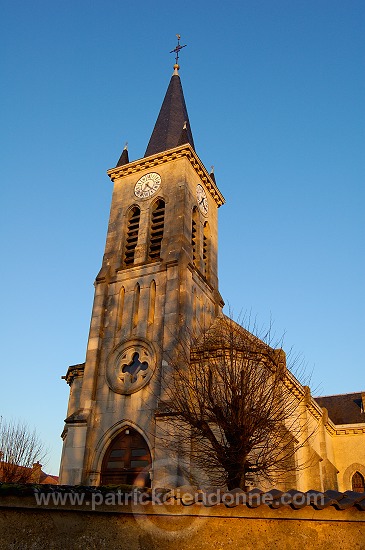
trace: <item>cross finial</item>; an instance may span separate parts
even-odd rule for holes
[[[180,41],[181,37],[178,33],[176,36],[178,41],[177,46],[169,53],[174,53],[176,54],[175,58],[175,62],[174,69],[177,70],[180,68],[178,62],[179,57],[179,53],[182,48],[186,47],[186,43],[185,45],[180,45]]]

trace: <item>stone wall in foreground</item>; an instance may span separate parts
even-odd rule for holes
[[[308,506],[295,510],[288,505],[274,510],[265,504],[253,509],[241,504],[230,509],[223,504],[208,506],[198,502],[188,506],[174,500],[169,504],[102,504],[92,507],[90,501],[82,505],[58,504],[38,505],[33,496],[1,496],[0,501],[0,550],[49,550],[87,549],[156,550],[212,550],[238,549],[293,550],[310,548],[352,550],[365,548],[365,512],[352,507],[345,510],[339,510],[331,506],[321,510]]]

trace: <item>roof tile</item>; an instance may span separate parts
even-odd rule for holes
[[[223,503],[228,509],[241,505],[250,508],[257,508],[263,505],[275,509],[290,506],[294,511],[309,507],[319,510],[332,506],[340,511],[353,507],[360,511],[365,511],[365,492],[361,493],[349,491],[343,493],[333,490],[323,492],[312,490],[305,492],[292,489],[285,492],[275,489],[265,492],[255,488],[247,492],[239,488],[224,492],[220,489],[215,490],[211,489],[204,491],[193,487],[186,486],[174,489],[167,493],[167,489],[158,489],[164,494],[165,498],[169,497],[180,501],[182,505],[189,506],[197,503],[208,508]],[[77,493],[83,492],[87,493],[100,491],[99,487],[88,487],[62,486],[52,485],[34,486],[33,491],[38,492]],[[105,487],[108,491],[113,492],[112,488]],[[153,500],[152,494],[148,497]]]
[[[365,413],[362,404],[362,393],[356,392],[358,393],[354,393],[316,397],[314,398],[320,407],[328,409],[329,418],[336,424],[348,424],[365,423]]]

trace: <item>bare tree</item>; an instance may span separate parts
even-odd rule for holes
[[[303,425],[306,421],[303,406],[306,392],[286,367],[286,357],[284,351],[270,346],[270,330],[266,335],[266,343],[226,316],[221,316],[213,323],[212,327],[191,343],[191,337],[181,338],[168,362],[170,371],[165,377],[165,398],[162,404],[161,417],[165,416],[169,445],[179,454],[183,453],[190,464],[204,472],[211,484],[223,486],[246,488],[248,474],[277,483],[292,475],[294,470],[305,466],[299,464],[296,455],[299,448],[307,443],[309,432],[303,439]],[[172,444],[171,425],[179,436]],[[302,393],[292,388],[303,389]]]
[[[0,481],[4,482],[19,483],[28,483],[34,481],[34,476],[35,472],[33,465],[39,461],[43,461],[47,453],[35,430],[30,429],[28,425],[20,421],[7,421],[0,417]]]

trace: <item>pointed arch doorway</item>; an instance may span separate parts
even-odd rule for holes
[[[361,493],[364,492],[365,488],[365,482],[364,477],[360,472],[356,471],[352,478],[352,491]]]
[[[152,462],[151,454],[147,443],[143,436],[133,428],[127,427],[113,439],[106,451],[102,464],[101,477],[101,485],[108,485],[121,484],[136,485],[146,487],[150,487],[151,483],[149,472]]]

